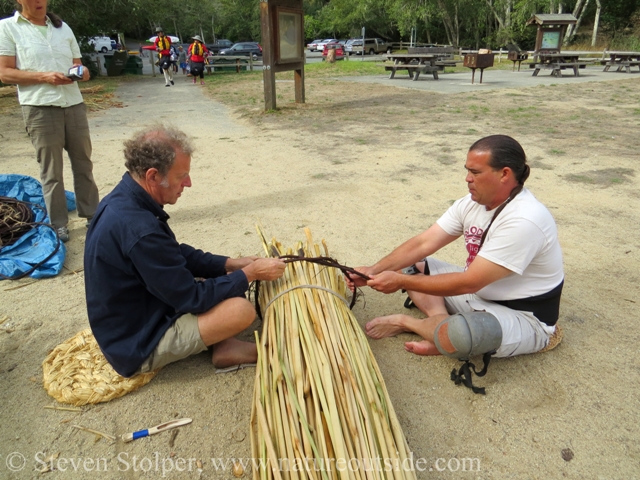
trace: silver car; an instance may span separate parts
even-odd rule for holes
[[[339,41],[337,39],[329,38],[328,39],[324,39],[316,44],[316,51],[323,51],[325,45],[331,43],[335,43]]]

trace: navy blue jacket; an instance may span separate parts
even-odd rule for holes
[[[150,195],[126,173],[114,190],[101,201],[87,233],[84,260],[85,286],[89,321],[94,335],[104,355],[117,372],[125,377],[133,375],[155,348],[164,334],[177,318],[186,313],[201,314],[228,298],[243,296],[249,287],[245,273],[240,270],[227,275],[224,266],[228,257],[205,253],[185,244],[179,244],[167,223],[169,217],[162,207],[152,199]],[[204,282],[196,281],[195,277],[206,278]]]

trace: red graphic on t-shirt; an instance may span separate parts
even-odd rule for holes
[[[478,253],[481,239],[483,233],[483,229],[475,226],[471,226],[468,230],[465,230],[464,235],[465,241],[465,245],[468,252],[468,257],[466,263],[465,270],[468,269]]]

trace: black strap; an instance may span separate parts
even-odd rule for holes
[[[559,309],[564,280],[560,284],[548,292],[543,294],[526,298],[502,301],[496,300],[490,300],[496,303],[505,306],[513,310],[532,312],[537,319],[549,326],[555,326],[559,317]]]
[[[453,369],[451,373],[451,380],[457,385],[463,384],[477,394],[485,395],[486,393],[484,387],[477,387],[472,384],[472,372],[476,374],[479,377],[484,376],[487,372],[490,361],[492,355],[496,353],[495,351],[484,353],[483,358],[484,367],[480,372],[476,371],[475,365],[468,360],[464,360],[463,364],[459,370]]]

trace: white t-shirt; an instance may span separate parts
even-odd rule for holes
[[[49,18],[46,18],[47,28],[46,35],[42,34],[39,27],[26,20],[18,11],[12,17],[0,20],[0,56],[10,56],[16,58],[16,68],[23,71],[42,72],[54,71],[66,74],[73,65],[73,58],[81,58],[81,53],[74,35],[69,26],[64,21],[60,28],[54,28]],[[49,84],[23,85],[18,86],[19,101],[21,105],[69,107],[84,102],[76,81],[67,85],[54,86]]]
[[[478,297],[488,300],[509,300],[525,298],[545,293],[559,285],[564,278],[562,252],[559,244],[556,224],[551,214],[545,206],[537,200],[531,192],[525,188],[510,202],[498,216],[489,230],[482,249],[478,252],[481,236],[488,225],[495,210],[487,211],[485,207],[472,200],[470,194],[455,202],[436,223],[447,233],[453,236],[463,236],[468,254],[465,270],[478,255],[512,271],[512,274],[488,285],[477,292]]]

